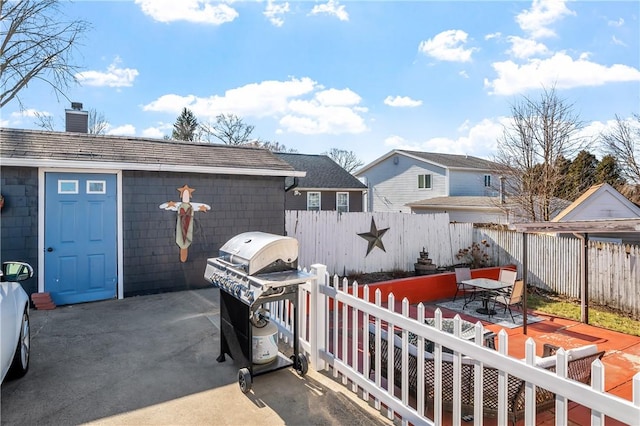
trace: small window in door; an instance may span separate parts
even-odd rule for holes
[[[79,184],[77,180],[58,180],[58,194],[78,194],[78,188]]]
[[[89,194],[106,194],[106,181],[87,180],[86,185],[86,193]]]

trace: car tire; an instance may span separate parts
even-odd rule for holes
[[[13,379],[19,378],[23,376],[27,373],[29,367],[30,351],[30,326],[28,310],[25,306],[22,317],[19,340],[17,344],[16,351],[11,365],[7,375],[8,378]]]

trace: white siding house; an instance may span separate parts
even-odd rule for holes
[[[422,205],[428,205],[428,200],[433,198],[468,196],[497,197],[499,180],[493,171],[496,165],[490,161],[465,155],[457,155],[401,150],[393,150],[354,173],[368,186],[367,211],[380,212],[412,212],[411,204],[420,201]]]
[[[629,200],[623,195],[610,185],[606,183],[602,183],[591,187],[571,204],[550,221],[555,222],[578,221],[585,220],[614,219],[633,219],[640,218],[640,208]],[[609,234],[603,233],[589,235],[589,240],[598,240],[606,242],[610,242],[632,244],[640,244],[640,233],[636,232],[634,233],[613,233]]]

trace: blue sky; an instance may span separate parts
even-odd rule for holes
[[[68,98],[102,114],[110,124],[109,134],[163,138],[171,133],[173,125],[183,107],[190,108],[202,123],[221,113],[234,113],[255,127],[253,137],[278,142],[301,153],[318,154],[335,147],[355,152],[366,164],[395,148],[472,155],[490,159],[512,105],[524,96],[538,98],[541,87],[554,87],[587,125],[585,132],[595,135],[610,125],[616,114],[624,118],[640,111],[640,2],[636,1],[334,1],[274,1],[135,0],[62,2],[63,19],[83,19],[92,25],[73,58],[83,71],[77,76],[82,84],[68,91]],[[56,130],[64,130],[64,109],[71,107],[68,99],[59,98],[46,86],[34,81],[21,94],[23,108],[15,101],[1,110],[0,123],[3,127],[35,128],[34,112],[52,115]]]

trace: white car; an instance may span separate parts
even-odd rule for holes
[[[28,370],[29,365],[30,345],[29,309],[29,298],[19,282],[31,278],[33,274],[33,269],[29,264],[22,262],[4,262],[0,274],[0,384],[6,378],[18,378],[24,376]]]

